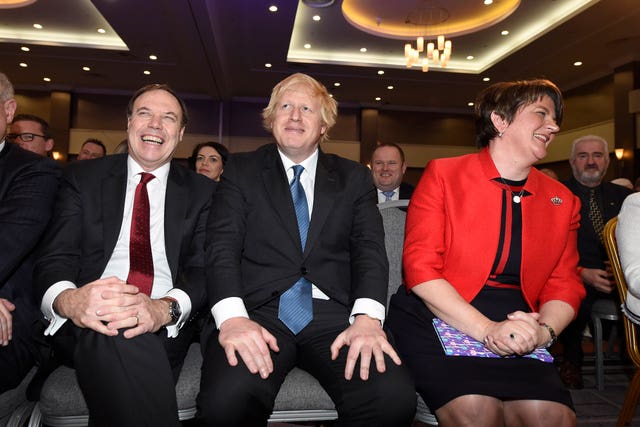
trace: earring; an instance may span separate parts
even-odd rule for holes
[[[500,138],[503,136],[503,132],[499,132],[498,134],[498,138],[499,136]]]

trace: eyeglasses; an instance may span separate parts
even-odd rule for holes
[[[31,133],[22,133],[20,134],[10,133],[6,135],[6,137],[9,141],[14,141],[18,138],[19,138],[24,142],[31,142],[36,137],[40,137],[44,139],[48,138],[44,135],[35,134]]]

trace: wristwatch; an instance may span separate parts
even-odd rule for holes
[[[540,321],[539,325],[545,328],[546,328],[549,333],[551,338],[549,342],[545,345],[545,348],[549,348],[557,341],[557,337],[555,332],[553,328],[546,323]]]
[[[170,321],[169,325],[173,325],[176,324],[182,313],[182,312],[177,300],[174,299],[169,297],[164,297],[160,299],[169,303],[169,314],[171,318],[171,323]]]

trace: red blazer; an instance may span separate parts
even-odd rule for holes
[[[421,179],[413,194],[407,216],[403,263],[407,289],[427,281],[444,278],[455,288],[466,301],[470,301],[477,295],[488,279],[497,252],[501,218],[502,189],[491,180],[500,176],[486,147],[479,153],[453,158],[439,159],[429,162]],[[577,248],[577,232],[580,216],[580,201],[565,186],[532,168],[524,189],[532,195],[522,198],[522,242],[521,285],[526,302],[533,311],[539,311],[540,306],[550,300],[561,300],[570,304],[576,312],[585,294],[584,287],[577,272],[578,255]]]

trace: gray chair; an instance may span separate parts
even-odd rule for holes
[[[74,370],[64,366],[56,369],[44,383],[39,400],[33,408],[28,427],[39,427],[43,425],[54,427],[83,427],[88,425],[88,410],[76,379]],[[332,401],[314,377],[299,369],[294,369],[287,377],[276,399],[274,411],[269,421],[274,422],[319,421],[337,419],[337,414]],[[196,398],[199,391],[202,357],[199,344],[192,344],[186,357],[176,388],[178,407],[178,416],[181,421],[193,419],[196,414]]]
[[[591,311],[591,317],[594,328],[593,332],[593,336],[595,359],[595,369],[596,373],[595,380],[597,390],[601,392],[604,388],[604,362],[605,354],[603,346],[603,334],[602,321],[607,320],[617,322],[619,319],[619,311],[617,305],[613,300],[607,299],[599,299],[594,302]],[[616,335],[617,327],[614,323],[608,339],[607,357],[611,355]]]
[[[385,233],[385,245],[389,262],[389,276],[388,299],[395,293],[403,281],[402,274],[402,259],[404,240],[406,213],[399,208],[408,207],[409,200],[397,200],[378,204],[382,216]],[[425,403],[419,395],[417,397],[417,410],[415,419],[423,423],[430,425],[437,426],[438,422]]]
[[[36,368],[33,368],[16,388],[12,389],[0,394],[0,426],[7,427],[17,427],[23,425],[34,403],[27,400],[26,393],[28,386],[36,372]]]

